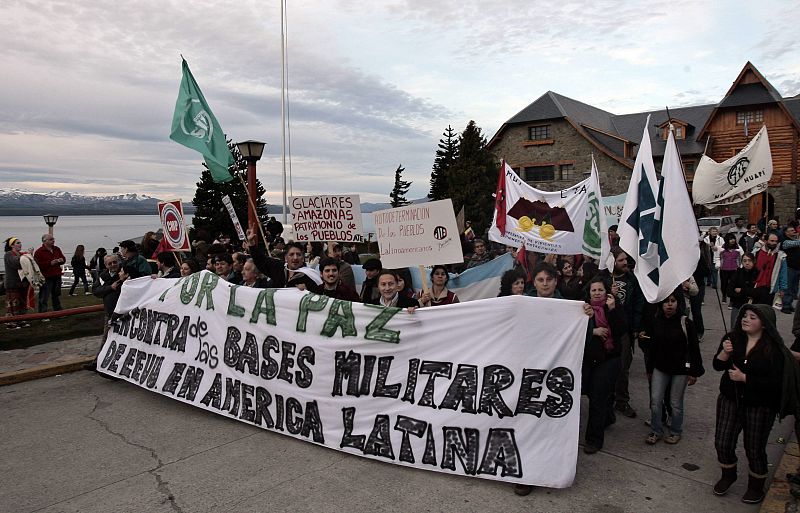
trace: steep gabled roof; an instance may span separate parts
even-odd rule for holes
[[[784,103],[782,96],[766,79],[750,61],[748,61],[732,84],[726,94],[710,114],[697,137],[704,138],[710,124],[720,108],[725,108],[774,103],[791,119],[796,128],[800,130],[800,122],[790,111]]]
[[[648,114],[651,115],[649,130],[653,155],[659,156],[664,154],[666,143],[661,137],[658,127],[669,120],[665,109],[654,111],[627,114],[615,117],[615,123],[619,129],[620,134],[632,141],[640,141]],[[671,118],[676,118],[688,123],[690,126],[684,139],[676,140],[680,154],[702,154],[705,146],[705,141],[697,141],[698,127],[703,126],[706,120],[715,107],[714,105],[695,106],[670,109]]]

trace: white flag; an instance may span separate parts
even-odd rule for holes
[[[586,212],[586,221],[584,227],[584,231],[583,254],[598,260],[601,268],[604,268],[608,258],[610,247],[608,236],[608,227],[606,217],[603,210],[603,198],[600,185],[599,175],[593,155],[590,178],[590,187],[588,197],[588,204]]]
[[[694,272],[699,258],[698,231],[682,172],[680,157],[671,131],[668,138],[662,169],[662,181],[657,181],[648,131],[649,116],[635,163],[619,227],[620,247],[637,262],[634,272],[644,296],[648,302],[655,303],[664,299]]]
[[[697,167],[694,177],[692,193],[694,204],[712,207],[719,205],[728,205],[740,202],[758,193],[765,191],[772,175],[773,167],[769,142],[766,125],[764,126],[745,148],[735,156],[721,163],[716,162],[707,156],[703,155]]]

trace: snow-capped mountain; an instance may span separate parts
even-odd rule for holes
[[[0,215],[42,215],[48,213],[63,215],[116,214],[157,214],[157,203],[162,200],[143,194],[130,193],[104,196],[79,194],[65,191],[35,192],[14,188],[0,188]],[[194,207],[189,203],[185,203],[184,208],[187,213],[193,213]]]

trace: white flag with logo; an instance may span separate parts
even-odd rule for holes
[[[637,262],[634,272],[644,296],[648,302],[655,303],[663,300],[694,272],[699,259],[698,231],[684,179],[679,155],[671,131],[668,138],[662,169],[662,180],[657,181],[648,131],[649,116],[635,163],[619,227],[620,247]]]
[[[745,148],[735,156],[721,163],[716,162],[707,156],[703,155],[697,167],[694,177],[692,192],[694,204],[712,207],[719,205],[728,205],[740,202],[758,193],[765,191],[772,175],[773,167],[767,129],[765,125]]]
[[[605,215],[603,211],[603,198],[600,186],[599,175],[593,155],[590,177],[591,185],[588,196],[588,203],[584,228],[583,254],[598,260],[602,269],[608,258],[610,250],[610,245],[608,237],[608,227]]]

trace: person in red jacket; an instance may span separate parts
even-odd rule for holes
[[[34,259],[39,266],[42,274],[45,278],[45,282],[39,293],[38,310],[41,313],[47,311],[47,297],[51,296],[52,308],[54,312],[62,309],[60,298],[62,282],[62,270],[61,265],[65,264],[65,256],[59,247],[54,245],[55,241],[53,234],[46,234],[42,236],[43,245],[34,252]]]

